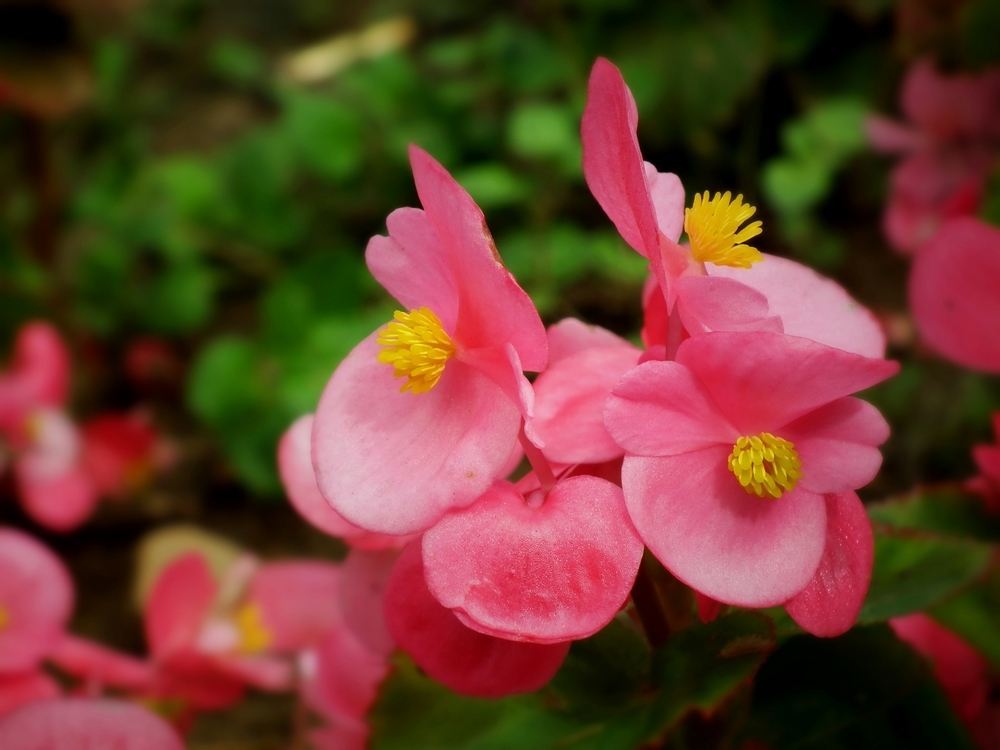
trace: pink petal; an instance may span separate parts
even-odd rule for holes
[[[410,160],[419,197],[439,244],[439,252],[446,255],[459,296],[457,323],[454,332],[456,340],[465,348],[474,349],[512,344],[527,371],[542,371],[547,363],[547,342],[544,328],[534,304],[502,263],[481,211],[469,195],[436,160],[416,146],[410,146]]]
[[[363,720],[376,699],[379,686],[389,672],[389,664],[386,655],[370,651],[348,629],[338,628],[331,631],[315,653],[316,662],[314,675],[306,687],[306,698],[310,706],[324,717],[336,721]]]
[[[285,692],[294,685],[294,672],[288,659],[266,654],[249,656],[227,654],[211,657],[211,669],[245,684],[268,692]]]
[[[91,419],[82,426],[83,450],[82,461],[99,494],[104,495],[120,494],[134,488],[137,483],[153,466],[159,436],[141,415],[106,413]]]
[[[365,750],[368,746],[369,732],[366,726],[359,723],[351,723],[340,721],[335,721],[321,729],[315,730],[309,733],[309,740],[314,750]]]
[[[341,571],[339,567],[330,563],[314,561],[289,561],[262,564],[257,570],[250,584],[247,598],[259,607],[263,626],[272,636],[271,648],[281,651],[293,651],[315,645],[325,637],[331,629],[341,624],[342,620],[340,601]]]
[[[152,685],[154,677],[153,667],[150,663],[111,649],[86,639],[67,634],[60,640],[49,658],[60,670],[85,682],[88,687],[104,688],[111,687],[129,690],[146,690]]]
[[[386,625],[383,610],[384,590],[398,554],[395,550],[372,552],[352,550],[343,563],[340,602],[345,624],[364,646],[375,653],[389,655],[394,645]]]
[[[830,402],[876,384],[896,373],[899,368],[897,363],[853,354],[802,338],[764,331],[747,332],[716,332],[685,340],[678,350],[677,361],[689,368],[719,409],[742,434],[755,434],[764,430],[775,431],[794,419]]]
[[[548,328],[549,364],[549,370],[560,360],[589,349],[608,348],[613,348],[630,345],[626,340],[599,326],[588,324],[574,318],[566,318]]]
[[[343,539],[353,546],[362,549],[377,549],[400,546],[406,542],[407,537],[402,537],[372,533],[350,523],[336,512],[322,495],[317,484],[311,457],[311,439],[314,419],[312,415],[304,415],[295,421],[283,435],[278,445],[278,468],[284,488],[291,504],[301,517],[318,529],[326,533]]]
[[[546,459],[561,463],[601,463],[621,456],[622,450],[605,429],[603,416],[605,404],[612,389],[622,376],[636,364],[640,355],[638,349],[624,342],[613,347],[587,349],[559,360],[538,377],[535,383],[535,415],[529,426],[540,440]]]
[[[0,720],[0,746],[8,750],[96,750],[100,749],[129,750],[183,750],[183,743],[172,728],[160,717],[135,704],[107,699],[62,698],[38,702],[24,707]]]
[[[218,586],[204,557],[197,553],[189,553],[175,560],[160,573],[149,595],[145,608],[146,639],[151,653],[156,659],[168,656],[171,652],[185,650],[195,643],[203,623],[207,617],[218,593]]]
[[[501,473],[518,437],[520,412],[487,377],[459,361],[451,360],[435,389],[423,394],[402,393],[391,368],[378,362],[375,333],[357,346],[335,371],[318,405],[313,432],[313,461],[321,491],[334,508],[349,521],[369,530],[389,534],[406,534],[424,529],[450,509],[474,501]]]
[[[10,375],[18,379],[23,388],[25,399],[34,407],[45,406],[60,408],[65,402],[69,391],[70,369],[70,356],[61,335],[51,324],[43,321],[35,321],[26,324],[19,330],[15,343]]]
[[[569,642],[549,645],[511,641],[492,637],[469,629],[431,595],[425,583],[419,543],[415,543],[405,548],[390,578],[386,594],[386,618],[390,631],[397,642],[430,677],[458,693],[488,698],[535,691],[545,685],[557,672],[569,650]]]
[[[627,516],[620,487],[595,477],[579,476],[559,481],[546,497],[523,497],[512,485],[500,482],[470,507],[445,517],[423,536],[423,559],[428,588],[441,604],[452,611],[468,626],[490,635],[540,643],[551,643],[587,637],[608,623],[624,603],[634,582],[643,548]]]
[[[431,220],[424,211],[413,208],[402,208],[391,212],[386,221],[390,236],[375,236],[369,241],[365,255],[368,268],[377,281],[408,310],[425,306],[434,311],[447,331],[454,331],[458,318],[459,298],[458,283],[450,266],[448,253],[442,251],[442,244]]]
[[[996,334],[996,321],[1000,320],[1000,230],[972,218],[960,218],[947,222],[923,248],[914,261],[909,287],[910,300],[919,332],[929,346],[945,357],[967,367],[1000,374],[1000,338]]]
[[[665,298],[661,291],[654,275],[650,275],[647,279],[642,293],[643,305],[643,325],[641,331],[642,342],[649,350],[656,346],[663,347],[666,343],[666,337],[669,321]]]
[[[244,697],[247,682],[245,675],[237,675],[222,668],[217,658],[191,650],[173,652],[158,665],[155,684],[150,692],[150,696],[162,699],[179,699],[195,710],[221,710],[237,703]]]
[[[681,455],[658,458],[625,457],[622,476],[627,507],[636,528],[650,550],[675,576],[698,591],[724,603],[750,607],[765,607],[783,603],[803,589],[813,576],[823,553],[826,533],[826,508],[822,496],[798,488],[776,500],[763,499],[745,492],[726,466],[730,446],[719,446]]]
[[[804,488],[817,493],[848,492],[862,487],[873,479],[881,465],[881,454],[877,447],[889,438],[889,425],[874,406],[857,398],[849,397],[833,402],[782,428],[782,437],[793,442],[802,462],[803,472],[800,484]]]
[[[786,603],[787,612],[803,629],[816,636],[831,637],[843,634],[855,624],[870,584],[874,551],[871,525],[860,499],[852,492],[826,496],[827,529],[825,550],[815,574],[806,587]]]
[[[30,536],[14,529],[3,527],[0,531],[0,606],[6,616],[6,624],[0,631],[0,672],[11,672],[31,670],[52,650],[62,636],[72,611],[74,595],[72,582],[68,572],[60,560],[47,548]]]
[[[30,671],[25,673],[7,674],[0,676],[0,718],[23,706],[60,696],[60,687],[54,680],[42,671]]]
[[[40,476],[27,469],[21,460],[15,463],[15,474],[20,498],[26,512],[36,523],[52,531],[67,532],[75,529],[88,520],[95,510],[98,500],[98,495],[89,476],[81,466],[74,466],[62,473],[48,476]]]
[[[782,331],[782,321],[769,309],[768,300],[763,294],[736,279],[707,276],[686,276],[676,280],[677,308],[686,331],[693,336],[712,331],[742,331],[753,330]]]
[[[677,243],[683,230],[685,201],[685,194],[683,186],[678,176],[673,173],[662,173],[657,171],[654,165],[644,162],[644,169],[650,196],[653,206],[659,231],[672,242]]]
[[[605,424],[613,439],[629,454],[651,456],[680,454],[723,443],[731,446],[740,434],[730,425],[689,370],[675,362],[646,362],[628,372],[614,388],[605,407]]]
[[[724,605],[720,602],[699,592],[695,591],[695,601],[699,620],[703,623],[713,622],[719,615]]]
[[[987,704],[990,688],[988,664],[983,657],[958,635],[920,612],[906,616],[891,619],[889,623],[899,638],[908,643],[931,662],[935,674],[951,704],[958,714],[967,721],[979,715]]]
[[[638,253],[652,260],[659,251],[659,232],[637,137],[638,116],[634,100],[619,70],[607,59],[597,58],[590,75],[587,100],[581,124],[584,175],[589,189],[628,244]]]
[[[705,268],[711,277],[732,279],[754,289],[765,297],[769,314],[779,316],[784,333],[805,338],[867,357],[884,357],[886,341],[880,324],[871,312],[852,298],[839,284],[794,261],[776,256],[765,255],[765,260],[745,269],[709,265]]]
[[[864,126],[869,143],[877,150],[884,153],[904,153],[914,150],[922,144],[922,139],[919,132],[907,126],[885,117],[879,116],[869,116],[866,120]]]

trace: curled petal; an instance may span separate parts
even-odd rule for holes
[[[218,586],[204,557],[197,553],[189,553],[173,561],[163,570],[153,586],[145,606],[145,624],[147,643],[153,656],[159,659],[192,647],[198,638],[198,633],[209,614],[218,593]]]

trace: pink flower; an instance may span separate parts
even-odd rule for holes
[[[311,456],[311,441],[314,419],[312,415],[304,415],[294,422],[283,435],[278,445],[278,467],[283,486],[291,504],[301,517],[321,531],[342,539],[352,546],[361,549],[379,549],[403,546],[410,537],[374,533],[356,526],[345,519],[325,500],[317,484]]]
[[[728,193],[696,196],[691,208],[684,208],[684,190],[677,175],[657,172],[655,166],[643,161],[637,138],[638,116],[634,100],[616,66],[599,58],[592,69],[581,129],[584,170],[589,189],[629,245],[649,260],[655,281],[661,290],[665,308],[652,315],[662,321],[662,329],[645,338],[648,346],[663,344],[669,358],[682,338],[680,323],[689,336],[716,330],[764,330],[783,331],[868,356],[883,356],[886,341],[875,318],[835,283],[790,260],[771,257],[746,244],[762,231],[759,220],[743,227],[756,210]],[[677,244],[683,228],[687,233],[690,249]],[[676,305],[677,320],[668,336],[667,325]]]
[[[903,125],[881,117],[871,117],[868,123],[869,139],[876,148],[884,152],[904,154],[904,158],[892,173],[889,202],[884,218],[885,233],[893,247],[904,253],[913,253],[932,237],[942,222],[952,217],[975,214],[981,200],[986,180],[997,163],[1000,133],[1000,70],[990,70],[978,75],[941,75],[930,61],[922,60],[913,65],[907,73],[901,92],[901,109],[909,123]]]
[[[117,750],[183,750],[183,744],[172,728],[158,716],[136,705],[122,701],[71,698],[46,700],[30,704],[11,714],[0,719],[0,746],[8,750],[83,750],[91,748],[113,748]]]
[[[403,208],[392,213],[387,220],[390,235],[373,237],[365,255],[372,274],[407,310],[396,313],[395,320],[360,343],[335,371],[317,407],[313,432],[313,461],[320,490],[338,513],[355,526],[383,534],[407,534],[426,529],[449,510],[470,504],[501,475],[516,445],[525,385],[521,369],[543,370],[547,359],[545,331],[530,299],[502,265],[479,208],[443,167],[416,146],[409,153],[422,209]]]
[[[82,427],[83,447],[82,464],[98,494],[108,497],[125,494],[142,486],[149,481],[153,472],[170,461],[160,437],[142,414],[103,413],[85,422]]]
[[[0,675],[21,674],[35,670],[57,645],[63,636],[72,610],[74,594],[70,576],[59,559],[43,545],[28,535],[10,528],[0,528]]]
[[[989,668],[985,659],[957,634],[937,623],[925,614],[917,613],[892,619],[888,622],[899,638],[906,642],[931,662],[934,672],[955,712],[967,723],[971,723],[982,714],[987,705],[989,693]]]
[[[1000,337],[995,334],[1000,319],[1000,230],[971,217],[948,220],[926,244],[914,260],[909,283],[910,302],[919,333],[929,346],[943,356],[966,367],[1000,374]]]
[[[680,345],[676,362],[648,362],[630,371],[614,389],[606,410],[606,428],[627,453],[621,476],[630,518],[647,546],[674,575],[701,593],[725,603],[757,608],[788,603],[790,612],[807,630],[825,635],[846,630],[856,616],[867,586],[871,563],[871,532],[862,506],[853,491],[874,478],[882,459],[877,447],[888,437],[888,426],[874,407],[849,395],[882,381],[898,370],[896,363],[859,356],[804,339],[770,332],[717,332],[689,339]]]
[[[569,643],[541,644],[520,642],[486,635],[463,625],[453,612],[441,605],[428,590],[425,580],[419,544],[415,543],[404,549],[389,580],[385,602],[385,613],[389,630],[402,649],[433,679],[462,694],[491,698],[537,690],[548,682],[560,667],[569,649]]]
[[[973,457],[980,474],[970,482],[971,489],[982,496],[988,508],[993,512],[1000,513],[1000,411],[993,414],[993,426],[995,442],[991,444],[977,445],[973,447]]]

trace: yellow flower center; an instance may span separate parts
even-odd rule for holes
[[[756,207],[743,202],[743,195],[737,195],[734,201],[729,191],[722,194],[716,192],[713,198],[707,191],[694,196],[693,206],[685,209],[684,228],[690,242],[693,257],[700,262],[710,262],[719,265],[747,268],[764,258],[756,248],[743,244],[762,232],[762,222],[758,220],[741,229],[741,225],[752,217],[756,211]]]
[[[4,630],[8,626],[10,622],[10,617],[9,613],[6,608],[0,605],[0,631]]]
[[[247,654],[259,653],[264,650],[271,644],[272,638],[270,633],[265,626],[262,619],[260,609],[253,603],[246,603],[237,609],[233,617],[234,623],[239,633],[240,638],[237,649],[240,653]]]
[[[801,464],[799,456],[791,442],[767,432],[752,436],[742,436],[738,438],[728,459],[728,467],[746,492],[761,497],[779,498],[785,493],[793,489],[801,475]]]
[[[446,333],[440,320],[430,308],[422,307],[409,312],[395,311],[392,322],[388,323],[376,340],[382,348],[378,355],[378,361],[393,366],[395,377],[407,377],[407,382],[400,388],[401,392],[424,393],[432,389],[439,381],[449,360],[454,354],[455,348],[450,336]]]

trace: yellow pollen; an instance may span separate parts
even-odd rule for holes
[[[738,438],[728,459],[728,467],[746,492],[761,497],[780,498],[784,493],[792,490],[801,476],[801,464],[799,456],[791,442],[767,432],[752,436],[742,436]]]
[[[259,653],[267,648],[270,644],[272,639],[270,633],[264,625],[259,608],[254,603],[247,603],[238,608],[233,616],[233,620],[240,636],[239,643],[237,649],[240,653],[247,654]]]
[[[756,207],[744,202],[741,193],[733,201],[730,191],[712,196],[706,191],[694,196],[693,205],[685,210],[684,228],[690,242],[693,257],[698,261],[742,268],[747,268],[764,258],[755,247],[743,244],[762,232],[762,223],[759,219],[740,229],[741,225],[752,217],[756,211]]]
[[[376,340],[382,348],[378,355],[378,361],[393,366],[395,377],[407,377],[407,382],[400,388],[401,392],[424,393],[432,389],[439,381],[449,360],[455,352],[454,344],[436,314],[428,308],[422,307],[409,312],[395,311],[392,322],[388,323]]]
[[[0,631],[4,630],[8,626],[10,622],[10,616],[6,608],[0,605]]]

